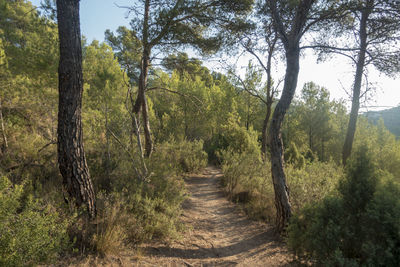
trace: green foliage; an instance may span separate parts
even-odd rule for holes
[[[269,164],[262,161],[261,159],[260,152],[256,153],[251,153],[248,151],[241,153],[230,148],[220,153],[222,160],[221,168],[224,174],[222,179],[222,183],[230,198],[236,202],[240,202],[244,204],[244,209],[251,218],[273,222],[275,212],[274,207],[274,195]]]
[[[290,144],[289,149],[292,149],[292,143],[295,144],[300,153],[304,155],[310,162],[316,158],[322,161],[328,161],[333,160],[340,164],[341,160],[341,150],[343,145],[345,130],[347,126],[348,120],[345,107],[343,103],[336,101],[331,101],[329,93],[327,89],[319,86],[312,82],[307,82],[304,86],[301,92],[300,99],[296,101],[292,104],[287,116],[283,125],[283,137],[286,145]]]
[[[172,54],[163,59],[162,64],[164,68],[168,71],[172,73],[173,71],[177,71],[181,78],[186,74],[189,74],[192,80],[196,80],[196,76],[200,77],[208,86],[212,85],[213,78],[210,74],[210,70],[206,67],[202,66],[202,62],[198,59],[194,58],[189,58],[186,53],[180,53],[176,54]]]
[[[179,237],[183,227],[180,221],[181,205],[184,199],[184,186],[182,178],[174,176],[156,176],[160,172],[155,171],[148,182],[144,183],[136,181],[131,181],[121,190],[117,190],[111,193],[102,193],[98,194],[98,214],[92,236],[90,242],[94,250],[101,255],[118,255],[125,244],[131,244],[136,245],[142,242],[157,239],[169,240]]]
[[[237,89],[238,93],[237,102],[237,112],[238,112],[242,122],[248,130],[252,126],[260,131],[261,131],[266,112],[267,92],[267,85],[262,81],[263,75],[263,70],[252,63],[251,59],[246,68],[245,78],[241,78],[239,75],[234,73],[234,71],[230,71],[230,78]]]
[[[252,129],[246,130],[246,128],[240,125],[238,120],[232,113],[227,121],[222,127],[223,131],[214,142],[212,148],[216,153],[221,164],[223,174],[222,183],[231,200],[243,203],[246,211],[251,218],[272,221],[274,214],[274,201],[272,183],[270,177],[270,167],[268,163],[262,161],[261,154],[256,132]]]
[[[179,217],[182,212],[181,209],[181,204],[184,199],[183,179],[178,179],[168,178],[168,181],[161,181],[162,184],[166,184],[166,190],[161,190],[155,187],[159,186],[160,181],[153,180],[144,190],[142,194],[137,193],[128,200],[132,211],[135,216],[137,223],[129,234],[129,240],[135,243],[154,239],[165,239],[163,240],[173,239],[179,237],[179,233],[184,229]],[[166,177],[156,179],[166,179]]]
[[[119,63],[126,71],[129,78],[133,81],[137,80],[139,75],[140,63],[140,58],[142,46],[141,41],[137,37],[135,32],[121,25],[116,31],[116,35],[109,30],[106,30],[105,35],[105,39],[114,51]]]
[[[170,74],[158,71],[156,73],[158,77],[149,83],[151,87],[156,89],[149,92],[149,95],[154,103],[155,119],[152,123],[155,135],[155,139],[160,142],[168,140],[172,136],[179,140],[183,139],[194,140],[203,139],[206,144],[216,135],[222,132],[221,125],[225,124],[229,116],[229,112],[234,112],[236,102],[234,89],[230,83],[226,81],[223,77],[215,78],[210,74],[208,69],[198,64],[197,60],[191,59],[187,63],[175,70]],[[174,60],[185,60],[182,55],[175,59],[171,56],[165,60],[165,64],[174,68]]]
[[[246,128],[240,125],[240,119],[234,114],[230,114],[228,119],[221,127],[221,133],[213,137],[208,145],[207,150],[210,158],[218,157],[220,161],[224,159],[223,152],[225,150],[239,154],[246,153],[254,155],[259,155],[260,149],[257,138],[257,134],[253,129],[246,130]]]
[[[179,232],[183,229],[179,217],[181,213],[181,205],[184,199],[185,193],[184,185],[182,177],[172,175],[164,172],[161,166],[160,170],[153,166],[151,175],[148,182],[132,181],[128,184],[124,184],[123,189],[118,189],[110,195],[111,200],[110,204],[106,205],[104,211],[105,216],[99,217],[105,219],[102,230],[98,236],[96,247],[106,247],[111,244],[106,239],[111,239],[116,246],[124,241],[135,244],[153,239],[172,239],[179,236]],[[114,251],[110,245],[109,251]]]
[[[192,142],[185,140],[179,142],[174,140],[175,139],[170,139],[170,141],[159,144],[150,162],[151,166],[157,166],[158,169],[164,164],[168,164],[165,167],[175,170],[179,173],[186,172],[195,172],[200,170],[207,166],[207,155],[203,149],[203,141],[201,140]]]
[[[42,15],[27,1],[0,1],[0,99],[5,128],[0,130],[8,139],[8,148],[0,137],[0,173],[9,177],[0,179],[0,265],[15,266],[48,263],[67,248],[67,230],[81,248],[89,245],[101,255],[117,254],[126,243],[137,243],[157,238],[168,239],[177,237],[184,226],[178,221],[185,194],[183,178],[185,172],[197,172],[208,164],[206,150],[210,159],[220,161],[224,174],[223,185],[233,201],[242,203],[250,217],[270,221],[275,217],[273,188],[269,163],[261,160],[258,141],[266,107],[243,90],[243,84],[235,83],[226,75],[210,71],[202,62],[183,53],[167,56],[161,63],[167,72],[150,67],[146,94],[156,149],[151,158],[145,160],[149,175],[143,182],[134,172],[135,167],[144,169],[132,127],[131,100],[126,98],[128,90],[135,92],[139,74],[143,45],[138,36],[142,35],[142,21],[134,19],[135,30],[119,27],[116,34],[106,31],[108,45],[94,41],[89,45],[83,43],[83,63],[84,87],[82,113],[87,160],[98,197],[98,218],[86,233],[80,221],[74,234],[69,213],[58,208],[62,204],[61,181],[57,168],[57,75],[58,47],[56,23]],[[319,263],[343,266],[360,265],[393,266],[399,262],[399,223],[400,142],[385,129],[382,121],[373,126],[366,119],[360,118],[354,144],[355,149],[368,145],[371,161],[360,159],[350,167],[348,178],[336,187],[343,174],[342,167],[335,164],[339,163],[348,117],[344,103],[330,100],[327,90],[313,83],[306,83],[299,99],[291,107],[283,124],[287,180],[293,209],[297,214],[289,227],[289,243],[299,256],[314,257]],[[214,51],[223,42],[235,39],[235,34],[226,35],[227,31],[238,33],[247,26],[243,19],[248,14],[253,1],[212,1],[211,7],[197,1],[179,2],[175,8],[167,1],[152,1],[148,44],[164,54],[176,43],[195,46],[206,52]],[[253,92],[265,96],[260,72],[250,64],[243,83]],[[280,2],[287,11],[297,9],[298,1]],[[225,20],[218,28],[212,28],[215,18]],[[207,17],[196,11],[202,8],[206,9]],[[290,23],[293,19],[285,17],[284,23]],[[226,26],[225,21],[236,22]],[[378,165],[381,171],[373,170]]]
[[[291,143],[288,149],[285,150],[285,155],[284,153],[285,161],[286,162],[291,164],[294,166],[299,169],[303,168],[305,165],[305,161],[306,163],[305,157],[300,153],[299,152],[295,144],[296,143]]]
[[[14,266],[29,265],[48,262],[53,259],[68,246],[68,237],[66,232],[68,220],[62,219],[58,213],[50,206],[43,203],[29,195],[25,195],[23,186],[19,185],[12,185],[6,177],[0,177],[0,184],[0,266]]]
[[[347,178],[341,181],[338,187],[338,193],[327,197],[320,202],[306,207],[293,217],[288,228],[288,246],[300,257],[304,257],[314,260],[319,264],[327,266],[396,266],[400,261],[400,223],[400,201],[399,197],[400,191],[400,185],[394,181],[391,177],[378,170],[371,160],[367,152],[363,148],[353,160],[347,170]]]
[[[343,177],[343,172],[342,167],[333,162],[323,162],[315,161],[307,164],[300,168],[298,166],[289,164],[286,168],[287,181],[290,189],[290,196],[293,212],[297,212],[307,205],[313,203],[320,201],[335,190],[338,183]]]
[[[112,183],[108,193],[99,193],[98,198],[99,213],[94,234],[91,242],[94,249],[102,255],[117,254],[121,246],[125,243],[131,243],[136,244],[154,239],[161,239],[166,240],[178,238],[184,226],[180,223],[181,205],[185,197],[185,192],[183,178],[183,172],[195,172],[205,167],[207,163],[207,154],[202,150],[203,141],[178,141],[171,140],[157,145],[156,150],[147,162],[148,171],[150,174],[146,181],[142,181],[134,177],[129,172],[125,173]],[[126,164],[116,167],[126,169]]]
[[[388,129],[386,129],[382,120],[379,121],[377,125],[370,124],[366,118],[361,117],[358,121],[355,139],[353,146],[355,150],[360,149],[360,147],[367,146],[371,154],[371,160],[383,170],[390,172],[399,182],[400,176],[400,140],[397,140],[394,135],[390,133]]]

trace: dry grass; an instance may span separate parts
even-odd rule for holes
[[[126,226],[130,223],[134,223],[119,201],[113,202],[107,199],[105,199],[102,206],[99,210],[98,219],[95,223],[96,227],[96,232],[93,236],[92,243],[97,253],[104,257],[112,255],[117,256],[121,251],[124,246],[124,242],[127,237],[127,228]]]

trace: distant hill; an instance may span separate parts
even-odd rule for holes
[[[400,137],[400,106],[394,108],[378,111],[371,111],[363,113],[363,115],[367,117],[371,122],[376,124],[380,118],[382,118],[387,129],[398,137]]]

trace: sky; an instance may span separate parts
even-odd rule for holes
[[[311,81],[328,89],[333,99],[342,99],[346,101],[346,105],[350,108],[350,98],[346,91],[350,92],[354,77],[354,70],[347,60],[339,56],[333,59],[323,63],[317,64],[316,56],[310,51],[305,53],[302,57],[300,63],[300,71],[298,80],[297,95],[301,90],[304,83]],[[133,0],[80,0],[81,33],[87,38],[89,43],[94,39],[104,42],[104,33],[107,28],[114,32],[120,25],[129,26],[130,18],[127,17],[127,10],[117,6],[128,6]],[[376,110],[397,106],[400,104],[400,75],[395,79],[389,78],[372,69],[368,73],[368,80],[373,83],[376,88],[373,93],[371,100],[363,104],[361,111]],[[285,67],[283,63],[276,67],[274,78],[278,79],[283,77]],[[252,58],[250,56],[240,58],[239,65],[247,66],[248,60]],[[204,62],[206,66],[218,71],[218,66],[212,63]],[[40,0],[33,0],[32,3],[37,6],[40,4]]]

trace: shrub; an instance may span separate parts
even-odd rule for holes
[[[240,153],[236,152],[232,149],[221,151],[219,155],[222,159],[222,170],[224,174],[222,179],[222,183],[230,198],[232,200],[236,202],[240,202],[244,204],[244,208],[250,218],[271,221],[274,217],[275,212],[274,207],[274,196],[270,172],[270,167],[268,162],[263,162],[259,152],[255,153]]]
[[[248,130],[244,127],[240,126],[238,121],[232,114],[229,118],[225,125],[222,125],[221,133],[218,133],[213,136],[211,140],[207,143],[206,148],[210,161],[214,162],[219,163],[224,159],[221,156],[221,152],[229,149],[233,152],[240,154],[245,153],[255,154],[259,154],[260,149],[257,138],[257,132],[251,129]]]
[[[92,245],[97,252],[103,256],[112,255],[117,255],[123,246],[124,242],[127,238],[127,228],[136,224],[135,218],[128,213],[120,195],[115,194],[107,195],[99,192],[97,200],[97,210],[98,208],[97,218],[95,222],[95,232],[92,238]]]
[[[119,182],[113,184],[116,186],[111,193],[104,194],[99,194],[99,218],[96,235],[94,241],[95,248],[102,254],[110,254],[114,253],[113,247],[118,247],[120,242],[127,242],[136,244],[156,238],[165,240],[179,236],[179,232],[182,227],[180,220],[181,211],[181,205],[185,197],[185,191],[183,178],[180,174],[183,170],[179,163],[172,161],[173,156],[181,153],[170,143],[160,146],[151,159],[148,165],[148,170],[150,174],[146,181],[141,181],[131,176],[131,179],[125,178]]]
[[[129,223],[122,223],[121,227],[125,229],[124,234],[120,234],[130,243],[136,244],[153,239],[173,239],[179,236],[179,232],[183,229],[182,224],[180,220],[180,216],[182,212],[181,205],[185,197],[184,183],[182,177],[166,177],[154,175],[150,177],[150,181],[145,183],[137,183],[128,189],[123,189],[123,194],[116,194],[117,203],[120,202],[117,209],[120,215],[115,216],[126,218],[125,215],[130,216]]]
[[[167,169],[173,170],[178,173],[185,172],[194,172],[198,171],[207,166],[207,155],[203,148],[203,140],[193,141],[189,141],[185,140],[178,142],[172,139],[159,145],[158,145],[156,150],[153,154],[150,164],[153,165],[157,165],[164,164],[163,172]],[[161,166],[157,167],[160,168]]]
[[[61,219],[57,212],[50,205],[45,205],[38,200],[33,199],[30,195],[24,196],[24,189],[22,185],[12,185],[6,177],[0,177],[0,266],[14,266],[29,265],[48,262],[55,258],[57,254],[68,246],[68,242],[67,229],[68,221]]]
[[[297,212],[307,204],[320,201],[326,196],[334,191],[338,182],[344,177],[343,168],[337,165],[333,162],[325,162],[315,161],[307,164],[301,169],[299,169],[295,166],[288,164],[285,170],[287,175],[287,181],[290,191],[290,196],[293,212]]]
[[[184,186],[182,178],[174,177],[156,176],[153,174],[148,182],[143,182],[133,181],[119,192],[105,193],[99,193],[97,198],[98,212],[97,218],[91,230],[91,246],[98,253],[103,256],[114,255],[118,255],[122,248],[127,244],[137,245],[143,242],[155,239],[161,239],[165,241],[179,237],[180,233],[183,229],[183,225],[180,220],[180,216],[182,212],[181,207],[185,194]]]
[[[270,161],[262,162],[259,152],[253,153],[249,152],[239,153],[229,148],[220,152],[219,156],[222,160],[221,168],[224,174],[222,181],[223,185],[229,196],[233,201],[240,202],[244,202],[244,206],[246,211],[251,218],[266,220],[272,222],[275,216],[274,192],[271,175]],[[334,190],[336,185],[343,175],[343,169],[332,162],[320,162],[317,161],[306,164],[303,168],[299,169],[297,165],[288,164],[286,167],[287,180],[290,191],[290,197],[293,210],[297,211],[304,207],[307,203],[311,203],[322,199],[327,195]]]
[[[400,185],[394,182],[391,177],[378,170],[371,161],[365,149],[362,149],[347,169],[347,178],[342,180],[338,187],[338,194],[329,196],[313,206],[308,205],[293,217],[288,228],[288,245],[298,256],[314,260],[318,264],[329,266],[399,266],[400,258]]]
[[[284,156],[285,158],[285,162],[289,163],[299,169],[303,168],[305,165],[305,158],[298,150],[296,145],[292,142],[289,147],[289,148],[285,150]]]

